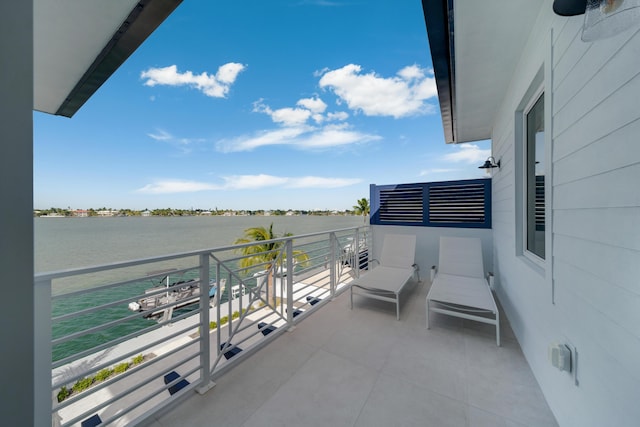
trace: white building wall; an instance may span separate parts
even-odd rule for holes
[[[523,350],[548,402],[561,426],[640,426],[640,215],[640,23],[632,30],[618,36],[591,43],[582,43],[580,36],[583,17],[563,18],[552,14],[552,0],[544,4],[493,128],[493,154],[503,165],[493,179],[494,268],[498,295]],[[515,114],[540,70],[544,73],[547,146],[552,169],[548,168],[547,213],[551,228],[547,233],[547,254],[544,269],[538,268],[518,253],[516,195],[520,190],[516,179],[518,167],[516,156],[517,124]],[[577,385],[571,375],[553,368],[547,358],[547,346],[555,341],[572,343],[578,350]]]
[[[32,189],[33,163],[32,119],[33,97],[33,1],[20,1],[16,2],[0,2],[0,26],[3,35],[0,42],[0,133],[0,269],[2,276],[0,287],[3,297],[2,314],[3,324],[0,330],[0,357],[3,387],[0,400],[0,424],[4,426],[24,426],[43,425],[34,413],[34,326],[33,247],[33,193]]]

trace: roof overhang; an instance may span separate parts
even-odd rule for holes
[[[457,143],[490,139],[495,118],[511,80],[533,26],[544,2],[527,0],[422,0],[424,13],[437,87],[446,143]]]
[[[34,0],[34,109],[42,112],[71,117],[166,18],[172,13],[183,0],[96,0],[88,1],[66,0]]]

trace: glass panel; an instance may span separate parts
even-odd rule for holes
[[[527,137],[526,144],[526,163],[527,175],[526,180],[527,192],[526,213],[527,211],[526,228],[527,237],[526,242],[526,249],[543,259],[545,258],[545,169],[544,122],[544,93],[536,102],[526,116]]]

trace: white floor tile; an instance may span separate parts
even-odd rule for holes
[[[382,374],[376,383],[357,421],[356,426],[369,427],[386,426],[421,427],[425,426],[456,427],[467,425],[467,412],[465,404],[454,399],[451,399],[390,375]]]

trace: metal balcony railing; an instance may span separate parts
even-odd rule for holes
[[[72,270],[41,274],[35,276],[36,380],[36,413],[43,426],[52,418],[54,425],[71,426],[98,415],[104,424],[123,425],[135,424],[168,407],[180,397],[192,390],[204,393],[212,387],[216,378],[321,307],[338,293],[368,265],[369,230],[366,226],[310,234]]]

